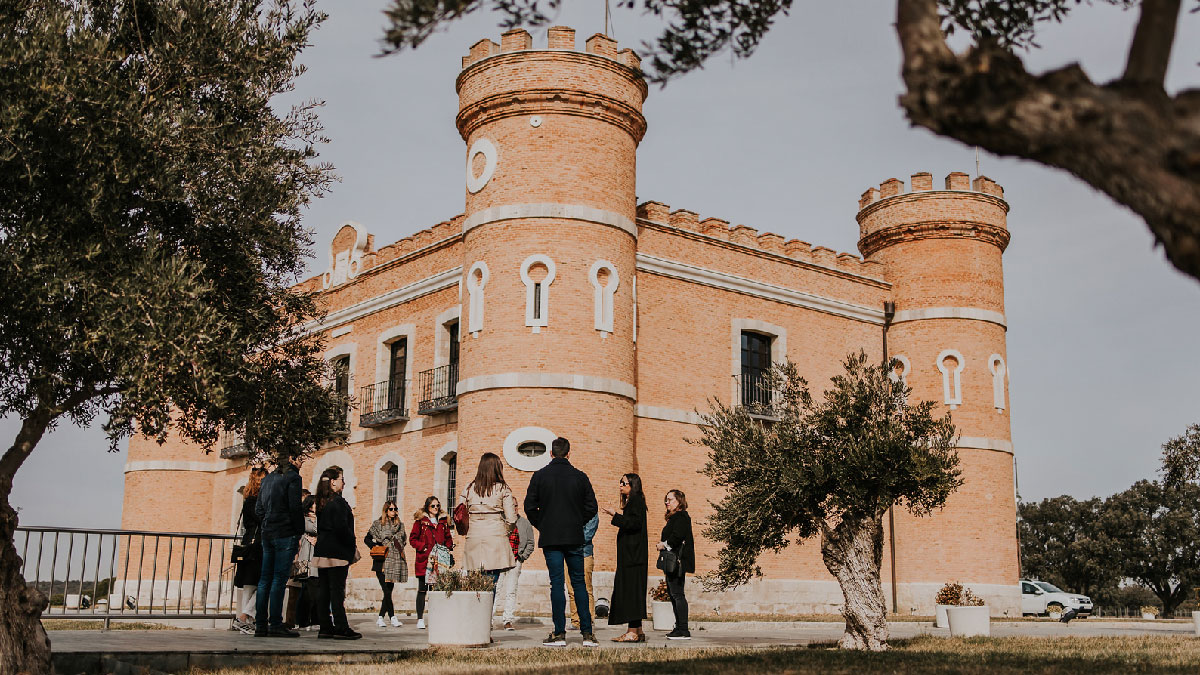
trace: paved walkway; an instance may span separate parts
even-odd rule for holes
[[[136,672],[139,667],[161,672],[182,672],[195,667],[215,668],[268,663],[286,655],[288,663],[347,663],[394,660],[407,651],[427,648],[426,632],[417,630],[413,619],[400,628],[378,628],[372,615],[352,615],[351,624],[365,636],[357,641],[318,640],[316,632],[303,632],[299,639],[257,638],[226,630],[76,631],[50,631],[57,671],[61,673]],[[839,622],[713,622],[693,624],[692,640],[667,640],[663,632],[647,631],[649,646],[670,648],[795,646],[838,640],[845,626]],[[1077,620],[1067,624],[1052,622],[992,622],[993,637],[1132,636],[1152,635],[1192,636],[1192,622],[1141,622]],[[494,649],[539,647],[549,628],[548,620],[524,620],[515,631],[493,630]],[[889,623],[891,637],[899,639],[925,635],[949,636],[949,631],[918,622]],[[646,645],[613,643],[609,639],[623,633],[623,628],[598,625],[596,632],[602,648],[637,649]],[[578,633],[568,634],[568,648],[583,648]]]

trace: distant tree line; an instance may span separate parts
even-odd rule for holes
[[[1186,602],[1195,601],[1200,584],[1200,424],[1192,424],[1184,434],[1164,444],[1160,479],[1138,481],[1127,489],[1109,497],[1080,500],[1066,495],[1018,505],[1022,576],[1048,581],[1070,592],[1088,595],[1099,608],[1134,607],[1145,603],[1149,592],[1161,603],[1166,617]]]

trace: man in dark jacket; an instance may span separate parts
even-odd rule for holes
[[[299,633],[284,627],[282,614],[285,589],[298,548],[299,538],[304,533],[304,511],[301,504],[302,481],[299,475],[299,460],[294,465],[290,459],[281,459],[275,470],[263,479],[256,508],[261,524],[262,564],[256,599],[256,637],[299,637]]]
[[[584,527],[598,511],[594,490],[586,474],[572,466],[568,460],[570,445],[567,439],[559,437],[552,442],[550,463],[532,475],[524,503],[527,518],[540,534],[538,545],[543,550],[550,579],[552,612],[554,632],[542,643],[547,646],[565,646],[565,610],[566,602],[563,573],[564,563],[571,582],[579,615],[579,626],[586,646],[598,646],[593,634],[590,601],[584,579]]]

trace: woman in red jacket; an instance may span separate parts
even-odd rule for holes
[[[450,527],[446,514],[442,511],[439,499],[435,496],[429,496],[425,502],[424,508],[414,513],[414,521],[409,540],[416,551],[414,570],[418,581],[416,604],[418,618],[417,629],[426,629],[423,617],[427,589],[426,578],[427,566],[432,549],[437,543],[451,550],[454,546]]]

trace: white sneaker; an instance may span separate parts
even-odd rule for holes
[[[377,620],[377,626],[382,628],[387,626],[385,625],[387,625],[383,616],[379,616]]]
[[[400,621],[394,616],[392,616],[391,619],[391,625],[394,627],[402,627],[403,623]]]
[[[417,629],[422,630],[426,629],[425,621],[422,617],[421,619],[418,619],[417,625]]]

